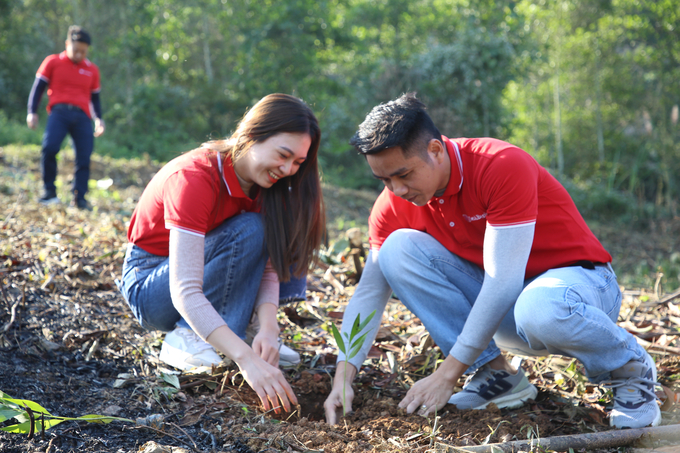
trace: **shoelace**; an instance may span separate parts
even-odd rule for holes
[[[655,392],[649,389],[649,385],[653,390],[658,384],[651,380],[640,377],[631,377],[626,379],[613,379],[603,384],[604,388],[616,389],[620,389],[624,387],[632,387],[655,400],[658,398]],[[643,397],[636,392],[629,392],[617,391],[615,394],[614,399],[622,403],[634,403],[647,400]]]
[[[479,369],[472,375],[467,378],[465,384],[464,383],[465,390],[474,391],[478,391],[483,386],[487,384],[489,380],[493,379],[493,374],[491,368],[484,366]]]
[[[212,346],[203,340],[197,335],[192,331],[188,329],[182,329],[177,333],[181,336],[186,340],[188,344],[192,345],[192,347],[199,351],[200,351],[212,348]]]

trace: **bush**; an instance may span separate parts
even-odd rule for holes
[[[583,217],[589,220],[608,221],[618,220],[622,218],[630,219],[640,214],[640,209],[636,200],[631,196],[618,191],[608,190],[603,186],[588,182],[581,181],[577,183],[570,179],[562,178],[560,181],[570,194],[576,205]]]
[[[4,112],[0,110],[0,146],[3,146],[11,144],[35,144],[40,145],[42,140],[42,128],[39,126],[34,130],[29,129],[25,123],[20,123],[15,121],[9,120]],[[44,121],[46,114],[40,116]]]

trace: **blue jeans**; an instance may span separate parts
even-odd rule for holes
[[[582,363],[590,380],[596,383],[609,378],[609,372],[621,367],[631,360],[644,358],[644,350],[630,333],[616,324],[621,302],[621,295],[614,272],[608,263],[591,270],[580,267],[568,267],[552,269],[525,281],[524,289],[502,322],[493,339],[471,367],[472,371],[498,356],[501,349],[521,355],[537,356],[555,354],[576,358]],[[391,287],[407,308],[420,319],[442,351],[448,352],[455,343],[479,294],[484,277],[484,269],[450,252],[430,235],[419,231],[404,229],[392,233],[380,249],[379,260],[381,269]]]
[[[226,220],[222,225],[208,233],[205,238],[204,294],[232,331],[245,339],[245,330],[250,320],[267,259],[264,240],[264,228],[258,213],[245,213]],[[134,315],[144,328],[152,330],[171,331],[177,326],[189,328],[188,324],[175,309],[170,295],[169,278],[169,258],[151,254],[130,243],[128,245],[123,267],[123,275],[119,287]],[[292,289],[288,292],[280,292],[281,299],[291,299],[306,292],[306,278],[290,282],[281,285]]]
[[[88,182],[90,174],[90,160],[94,145],[93,128],[92,123],[87,114],[77,107],[65,104],[57,104],[52,109],[48,119],[42,143],[41,160],[41,170],[45,193],[56,193],[55,181],[57,173],[57,164],[56,157],[60,150],[61,145],[66,135],[70,134],[73,140],[75,151],[75,173],[73,182],[72,191],[77,194],[77,199],[83,199],[88,190]]]

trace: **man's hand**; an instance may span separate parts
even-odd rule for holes
[[[343,406],[344,404],[344,412],[348,413],[352,411],[352,402],[354,395],[352,384],[357,371],[354,366],[345,362],[339,362],[337,366],[332,390],[324,404],[324,408],[326,416],[326,420],[329,425],[333,425],[337,423],[338,416],[338,412],[342,413]],[[344,399],[343,396],[343,388],[344,390]]]
[[[420,415],[426,416],[443,408],[453,393],[456,384],[458,380],[468,367],[468,366],[449,355],[436,371],[431,375],[415,383],[407,393],[403,400],[399,403],[399,407],[406,410],[410,414],[417,410]]]
[[[95,118],[94,136],[97,137],[101,136],[105,131],[105,125],[103,120],[99,118]]]
[[[27,125],[30,129],[34,129],[38,126],[39,119],[38,115],[34,113],[29,113],[26,119]]]

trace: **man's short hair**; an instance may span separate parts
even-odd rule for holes
[[[427,155],[427,145],[431,139],[441,140],[441,134],[426,111],[426,107],[421,101],[417,99],[415,93],[407,93],[394,100],[374,107],[361,124],[350,142],[360,153],[365,155],[378,153],[389,148],[400,147],[406,157],[416,154]]]
[[[91,43],[91,38],[88,32],[85,31],[82,27],[75,25],[69,27],[67,35],[67,41],[74,42],[81,42],[90,45]]]

